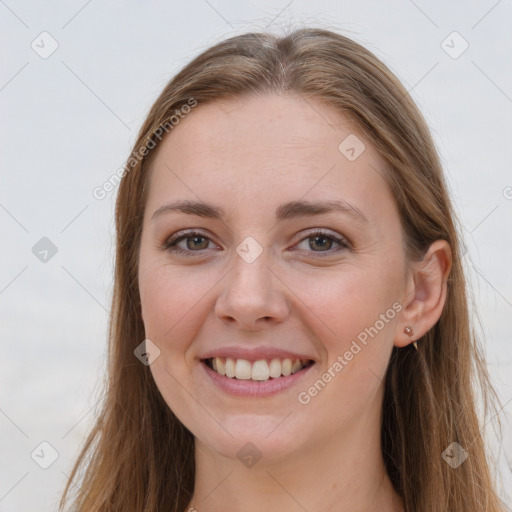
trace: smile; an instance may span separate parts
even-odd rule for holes
[[[241,359],[214,357],[202,360],[208,367],[219,375],[238,380],[266,381],[273,379],[278,379],[292,375],[310,366],[314,363],[312,360],[305,360],[285,358],[283,359],[276,358],[268,359],[262,359],[252,362],[246,359]]]

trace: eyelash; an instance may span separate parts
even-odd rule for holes
[[[181,231],[170,237],[163,245],[162,249],[178,254],[189,255],[196,253],[201,253],[202,250],[196,251],[186,250],[179,248],[175,245],[181,241],[198,236],[211,241],[208,237],[200,232],[192,230],[187,231]],[[325,257],[321,254],[324,254],[328,256],[343,250],[351,250],[351,244],[344,238],[338,237],[328,232],[321,229],[318,229],[300,240],[299,243],[310,238],[320,236],[335,242],[341,246],[335,250],[321,251],[307,251],[320,255],[314,257]]]

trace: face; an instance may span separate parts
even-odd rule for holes
[[[166,403],[206,450],[233,458],[249,441],[269,460],[285,457],[297,451],[312,452],[335,435],[348,436],[369,418],[377,423],[381,406],[383,379],[398,329],[400,301],[404,297],[406,264],[399,215],[389,188],[383,178],[383,163],[369,141],[345,118],[329,106],[295,96],[268,95],[199,105],[162,141],[152,165],[139,256],[139,283],[145,334],[161,351],[149,368]],[[201,202],[204,206],[172,208],[169,204]]]

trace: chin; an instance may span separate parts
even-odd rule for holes
[[[230,458],[237,458],[243,463],[248,466],[257,459],[259,466],[271,464],[289,457],[301,447],[302,441],[297,436],[297,432],[283,427],[283,416],[277,419],[272,416],[262,419],[261,416],[248,415],[240,417],[232,418],[224,423],[226,431],[219,426],[216,430],[214,437],[212,430],[198,432],[195,436],[201,444],[221,455]]]

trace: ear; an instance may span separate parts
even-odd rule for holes
[[[412,263],[407,279],[407,283],[402,302],[403,308],[397,327],[394,344],[399,347],[405,346],[420,338],[434,326],[442,314],[447,294],[447,281],[452,265],[452,256],[450,246],[446,240],[435,240],[430,246],[422,261]],[[411,326],[413,332],[412,336],[406,334],[403,329],[407,326]]]

